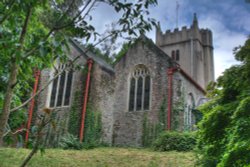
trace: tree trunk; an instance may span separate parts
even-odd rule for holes
[[[17,81],[17,76],[19,67],[17,63],[15,57],[13,61],[11,64],[10,74],[4,100],[3,103],[3,110],[0,116],[0,147],[3,146],[3,139],[4,135],[5,127],[8,121],[10,112],[11,102],[13,94],[13,90]],[[32,7],[31,5],[28,9],[22,29],[19,40],[20,46],[17,50],[19,52],[21,52],[23,48],[23,45],[25,37],[27,31],[27,27],[31,16],[32,11]],[[14,57],[16,56],[14,53],[12,57]]]
[[[11,63],[11,69],[8,83],[7,88],[5,95],[5,97],[3,103],[3,107],[2,112],[0,116],[0,147],[3,146],[3,136],[5,131],[5,127],[8,121],[10,112],[11,102],[13,93],[14,85],[16,84],[18,69],[19,68],[15,61]]]
[[[38,140],[30,153],[25,159],[21,165],[20,167],[25,167],[27,164],[35,154],[37,152],[39,144],[39,142]]]

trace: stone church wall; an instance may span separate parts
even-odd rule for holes
[[[47,128],[45,136],[45,144],[50,147],[57,147],[61,138],[71,129],[72,122],[77,125],[71,133],[75,135],[76,136],[78,136],[79,132],[79,125],[80,121],[79,116],[77,117],[79,120],[72,120],[71,116],[73,103],[75,110],[73,111],[80,115],[82,109],[83,95],[83,89],[85,84],[84,79],[86,74],[81,70],[76,70],[73,74],[72,86],[70,100],[70,104],[67,106],[58,107],[52,108],[53,112],[55,115],[54,121],[55,120],[56,127],[54,129],[51,124]],[[43,108],[45,108],[49,107],[51,92],[52,87],[52,83],[38,96],[37,101],[37,111],[35,112],[41,112]],[[39,83],[39,89],[40,89],[46,85],[49,81],[49,80],[53,78],[53,70],[49,69],[44,69],[46,70],[42,70]],[[68,55],[70,55],[72,59],[77,56],[78,56],[78,52],[73,48],[71,48],[71,53]],[[87,60],[81,57],[78,62],[78,65],[83,65],[86,61]]]
[[[167,69],[169,66],[169,58],[164,54],[157,48],[152,47],[148,44],[143,42],[139,42],[132,46],[127,53],[115,66],[116,77],[115,80],[116,83],[114,101],[114,116],[113,139],[113,145],[119,145],[142,146],[143,126],[143,119],[146,114],[147,118],[150,122],[158,122],[158,112],[162,103],[163,99],[167,96]],[[128,111],[129,90],[130,80],[130,75],[134,68],[137,64],[142,64],[146,66],[150,72],[151,82],[151,86],[150,109],[147,111]],[[158,53],[154,51],[157,49]]]
[[[114,80],[114,72],[105,70],[97,64],[95,63],[93,67],[93,70],[91,80],[89,99],[88,104],[94,111],[101,112],[102,130],[102,142],[106,143],[110,145],[112,144],[113,123],[113,115],[114,95],[114,89],[115,85]]]
[[[188,106],[192,106],[193,108],[197,107],[198,101],[202,98],[204,98],[204,92],[203,92],[195,86],[192,82],[179,72],[178,71],[174,73],[173,82],[173,110],[172,123],[173,129],[180,131],[191,130],[195,128],[196,127],[192,127],[195,123],[195,116],[193,113],[192,116],[191,125],[189,125],[185,124],[185,112],[187,112],[188,108]],[[190,101],[190,96],[192,96],[194,101]],[[191,127],[186,127],[189,126]]]

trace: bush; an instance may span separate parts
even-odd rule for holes
[[[62,138],[59,144],[60,147],[64,149],[72,149],[76,150],[87,149],[91,149],[95,148],[99,146],[103,146],[106,144],[103,144],[103,145],[98,142],[94,141],[90,142],[83,142],[81,143],[78,138],[71,134],[67,134],[66,136]]]
[[[59,144],[60,147],[64,149],[70,149],[81,150],[83,147],[82,143],[80,143],[79,139],[73,135],[71,134],[67,134],[66,136],[62,138]]]
[[[193,150],[196,144],[196,139],[194,134],[192,133],[171,132],[163,132],[153,144],[153,149],[159,151],[173,151],[171,150],[180,151],[189,151]]]

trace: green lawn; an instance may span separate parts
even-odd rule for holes
[[[98,148],[90,150],[83,150],[79,151],[73,150],[51,149],[46,149],[44,155],[37,153],[29,163],[27,167],[159,167],[189,167],[194,166],[194,161],[195,157],[194,153],[190,152],[156,152],[149,150],[145,149],[123,148],[110,148]],[[20,165],[22,161],[27,155],[31,150],[24,149],[4,148],[0,148],[0,167],[15,167]]]

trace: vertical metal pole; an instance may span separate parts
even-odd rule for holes
[[[168,80],[168,105],[167,120],[167,130],[171,130],[171,120],[172,104],[172,85],[173,75],[175,68],[170,68],[167,70]]]
[[[30,107],[29,109],[29,113],[27,125],[27,129],[25,139],[26,144],[28,143],[29,133],[29,131],[31,124],[32,117],[35,103],[35,99],[34,97],[31,101]],[[35,82],[34,84],[32,96],[36,94],[39,81],[40,73],[39,69],[38,71],[37,69],[35,72]]]
[[[93,60],[92,59],[88,59],[87,63],[88,65],[88,70],[86,82],[85,86],[84,99],[82,111],[81,123],[80,132],[80,142],[84,141],[83,140],[84,134],[84,127],[85,119],[87,104],[88,97],[89,91],[89,87],[90,81],[91,71],[93,63]]]

